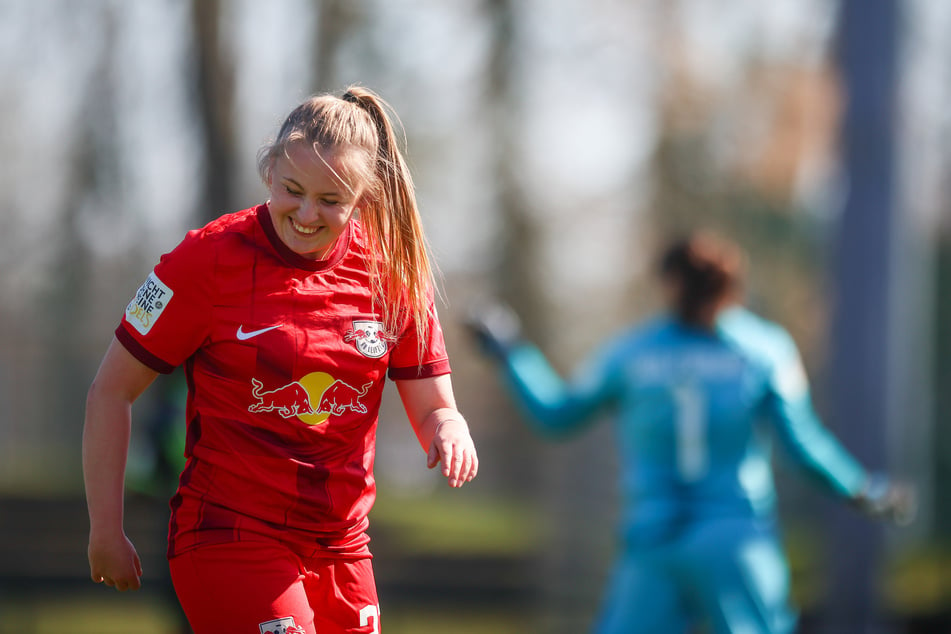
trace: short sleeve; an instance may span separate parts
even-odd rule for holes
[[[451,372],[444,336],[435,305],[432,301],[427,312],[428,324],[426,331],[426,339],[421,347],[415,320],[409,319],[390,354],[388,375],[391,380],[418,379],[447,374]]]
[[[202,238],[201,231],[193,231],[172,251],[164,255],[133,296],[115,333],[118,340],[140,361],[154,370],[164,373],[170,372],[195,352],[208,335],[212,317],[214,274],[214,251]]]

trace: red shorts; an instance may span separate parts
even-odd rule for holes
[[[370,558],[355,560],[300,556],[281,544],[255,541],[202,546],[170,559],[171,575],[179,600],[195,634],[371,634],[380,633],[378,598]]]

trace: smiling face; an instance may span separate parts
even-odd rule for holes
[[[274,228],[284,244],[297,254],[312,259],[322,259],[327,255],[348,224],[359,204],[365,187],[352,176],[360,172],[353,167],[364,157],[360,151],[343,149],[316,151],[306,143],[291,143],[286,152],[275,157],[270,173],[268,185],[270,194],[268,209]]]

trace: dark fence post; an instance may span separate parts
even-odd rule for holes
[[[847,194],[837,233],[832,244],[835,285],[833,324],[831,328],[830,407],[829,422],[843,442],[867,467],[882,470],[886,465],[886,438],[888,403],[888,314],[893,289],[891,275],[894,253],[894,230],[896,199],[894,159],[895,139],[896,75],[899,12],[896,0],[843,0],[839,22],[839,58],[842,82],[846,100],[842,133],[842,158]],[[824,632],[881,633],[889,630],[877,600],[883,541],[882,529],[841,505],[830,512],[830,577],[822,623]]]

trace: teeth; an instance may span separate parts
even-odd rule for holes
[[[316,232],[318,228],[316,227],[306,227],[300,224],[291,217],[291,222],[294,229],[302,233],[307,234],[312,234]]]

